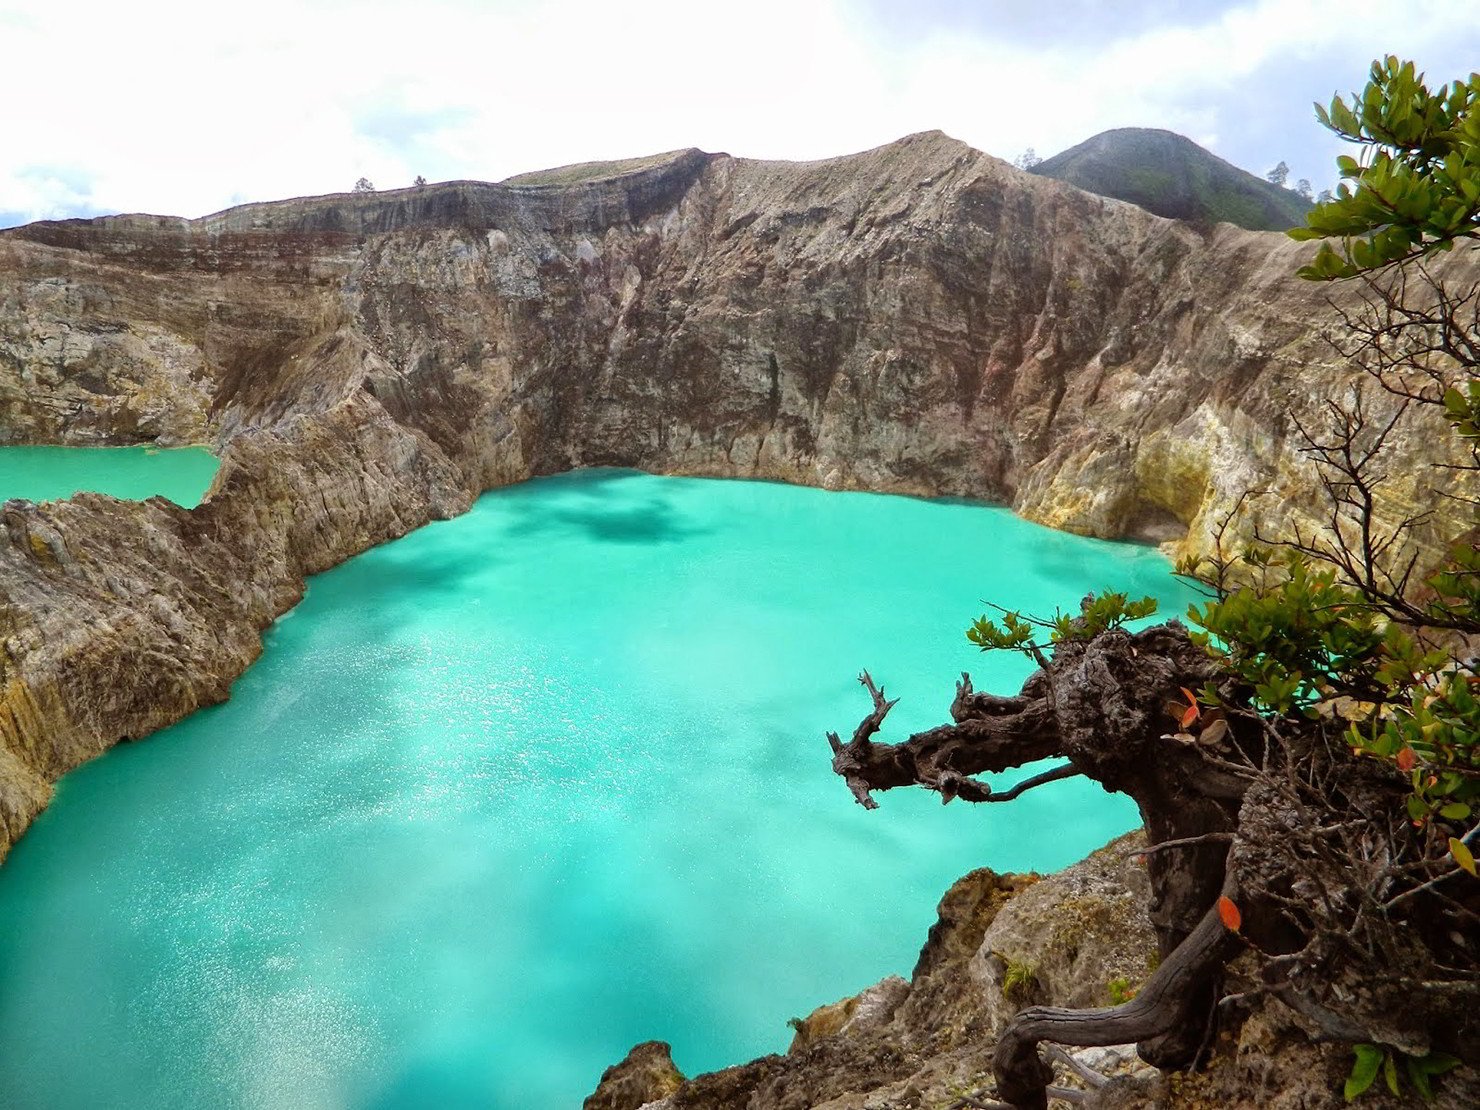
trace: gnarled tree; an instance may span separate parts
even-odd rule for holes
[[[1328,126],[1370,153],[1340,162],[1344,183],[1295,236],[1325,240],[1303,276],[1318,280],[1359,279],[1367,286],[1366,310],[1341,316],[1334,337],[1378,387],[1402,399],[1391,420],[1371,421],[1361,398],[1332,400],[1330,427],[1298,429],[1326,491],[1331,513],[1321,533],[1283,536],[1182,569],[1208,586],[1211,600],[1193,613],[1201,633],[1174,622],[1132,633],[1125,621],[1146,611],[1118,596],[1084,599],[1078,617],[1039,622],[1015,613],[978,621],[969,636],[984,648],[1021,649],[1041,666],[1014,697],[978,693],[963,674],[946,724],[892,745],[874,740],[892,704],[866,672],[860,677],[873,705],[848,742],[830,733],[834,768],[863,806],[874,808],[873,792],[914,785],[973,803],[1004,802],[1045,784],[1079,774],[1135,799],[1144,820],[1160,966],[1131,1002],[1098,1010],[1025,1009],[1007,1026],[995,1050],[996,1098],[1016,1107],[1044,1107],[1051,1071],[1037,1051],[1041,1041],[1081,1046],[1137,1042],[1143,1058],[1165,1069],[1193,1065],[1240,1000],[1223,997],[1223,969],[1234,955],[1249,951],[1258,970],[1252,994],[1273,997],[1300,1014],[1318,1038],[1362,1045],[1352,1090],[1371,1080],[1382,1058],[1420,1093],[1457,1062],[1480,1067],[1480,886],[1472,853],[1480,833],[1480,678],[1469,655],[1480,633],[1480,572],[1473,484],[1480,457],[1480,287],[1452,288],[1425,263],[1435,254],[1480,237],[1480,74],[1432,93],[1409,63],[1375,62],[1366,91],[1317,111]],[[1465,507],[1453,546],[1438,566],[1419,517],[1382,529],[1374,509],[1382,484],[1403,461],[1392,458],[1391,429],[1423,407],[1440,409],[1455,433],[1454,461],[1433,476],[1436,488]],[[1063,761],[1000,792],[982,778],[1048,759]]]

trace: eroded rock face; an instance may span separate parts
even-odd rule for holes
[[[258,632],[301,594],[303,577],[420,524],[464,510],[482,489],[571,467],[601,465],[1002,501],[1035,520],[1083,533],[1171,540],[1201,551],[1225,510],[1250,486],[1267,489],[1242,524],[1316,523],[1314,484],[1294,445],[1291,413],[1309,417],[1348,375],[1320,335],[1332,290],[1292,278],[1303,248],[1276,234],[1190,227],[1017,170],[937,132],[854,156],[813,163],[768,163],[691,151],[496,185],[466,182],[386,193],[251,205],[197,221],[138,216],[39,224],[0,233],[0,443],[214,442],[223,471],[207,501],[191,512],[84,497],[67,506],[8,506],[0,568],[0,854],[28,823],[59,774],[125,736],[134,738],[221,697],[257,651]],[[1389,520],[1433,501],[1428,469],[1451,437],[1419,419],[1393,441],[1411,476],[1384,489]],[[1442,265],[1458,270],[1476,261],[1459,251]]]
[[[790,1051],[685,1081],[660,1104],[663,1110],[718,1110],[740,1106],[751,1110],[947,1106],[966,1093],[983,1090],[991,1077],[991,1054],[998,1031],[1020,1006],[1005,1000],[1001,983],[977,971],[1006,948],[1034,961],[1039,977],[1033,1002],[1058,1005],[1100,1004],[1107,982],[1128,972],[1144,974],[1156,944],[1145,911],[1145,881],[1132,857],[1145,843],[1140,832],[1122,837],[1079,864],[1053,876],[1001,875],[983,868],[960,879],[945,895],[909,983],[891,976],[851,998],[822,1006],[798,1023]],[[1097,1066],[1123,1071],[1137,1068],[1133,1048],[1125,1047],[1126,1063],[1095,1049]]]
[[[988,1022],[998,1032],[1019,1008],[1035,1003],[1082,1008],[1113,1005],[1125,1000],[1153,971],[1157,942],[1145,910],[1152,895],[1145,868],[1135,853],[1144,846],[1144,835],[1138,832],[1116,840],[1078,864],[1018,894],[996,915],[967,966],[970,976],[979,985]]]

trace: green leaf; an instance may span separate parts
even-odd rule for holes
[[[1410,1080],[1420,1096],[1425,1101],[1433,1101],[1433,1092],[1429,1074],[1425,1069],[1421,1058],[1405,1057],[1405,1064]]]
[[[1450,838],[1448,844],[1451,855],[1459,866],[1472,876],[1477,876],[1477,869],[1476,862],[1471,851],[1465,843],[1458,838]]]
[[[1429,1076],[1435,1076],[1444,1074],[1458,1066],[1461,1062],[1458,1058],[1442,1052],[1431,1052],[1427,1056],[1413,1059],[1413,1063]]]
[[[1471,807],[1462,803],[1451,803],[1442,807],[1439,811],[1441,817],[1452,820],[1462,820],[1470,817]]]
[[[1384,1055],[1383,1068],[1384,1080],[1391,1093],[1396,1096],[1400,1094],[1397,1068],[1395,1058],[1389,1053]]]
[[[1353,1068],[1344,1085],[1344,1096],[1347,1101],[1352,1101],[1369,1089],[1375,1080],[1385,1055],[1377,1046],[1369,1044],[1354,1045],[1355,1060]]]

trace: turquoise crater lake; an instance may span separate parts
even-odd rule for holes
[[[197,447],[163,449],[150,446],[110,447],[0,446],[0,501],[17,498],[39,501],[67,498],[84,489],[128,500],[142,500],[158,494],[188,508],[198,505],[219,468],[219,460],[207,450]]]
[[[1060,869],[1137,822],[1132,804],[1077,779],[1000,806],[942,805],[923,791],[890,791],[866,814],[830,771],[826,729],[850,730],[868,707],[855,676],[863,665],[900,698],[882,739],[945,722],[956,675],[969,669],[980,687],[1014,691],[1029,669],[1023,660],[975,652],[962,634],[985,598],[1043,613],[1105,586],[1156,594],[1176,613],[1189,598],[1156,551],[1051,533],[993,507],[593,470],[487,493],[465,517],[431,525],[313,579],[304,602],[269,631],[264,655],[235,686],[232,700],[76,770],[0,872],[0,1091],[11,1108],[449,1107],[569,1110],[637,1040],[666,1039],[689,1075],[786,1048],[788,1019],[912,965],[946,886],[972,867]]]

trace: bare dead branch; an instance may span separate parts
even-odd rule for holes
[[[1141,850],[1138,854],[1144,857],[1160,851],[1172,848],[1185,847],[1210,843],[1230,843],[1234,837],[1233,832],[1211,832],[1196,836],[1179,838],[1165,841],[1150,845]]]

